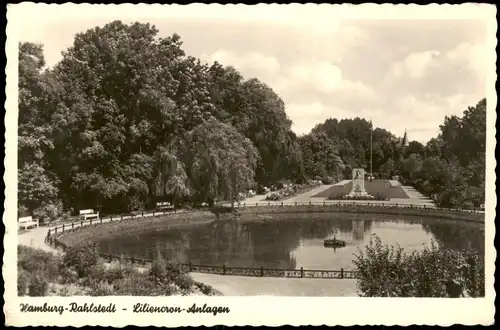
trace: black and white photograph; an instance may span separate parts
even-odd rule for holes
[[[8,6],[6,136],[4,278],[10,277],[5,299],[23,303],[11,307],[11,324],[33,322],[44,314],[46,324],[59,325],[58,313],[71,320],[71,312],[107,314],[108,326],[126,317],[133,325],[135,312],[155,314],[155,322],[166,322],[162,302],[184,301],[178,312],[209,314],[215,325],[218,317],[231,317],[230,296],[264,299],[327,298],[341,305],[347,296],[361,302],[379,297],[379,313],[398,314],[380,307],[392,298],[440,298],[434,303],[487,306],[479,312],[474,307],[448,315],[449,323],[493,324],[493,304],[495,190],[496,51],[496,8],[492,5],[433,5],[432,14],[424,6],[268,5],[55,5],[23,3]],[[125,298],[138,304],[119,305]],[[315,324],[302,315],[303,324]]]

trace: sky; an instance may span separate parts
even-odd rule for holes
[[[373,121],[374,126],[384,128],[401,137],[407,129],[409,139],[424,143],[439,133],[439,125],[443,123],[445,116],[458,115],[487,95],[487,87],[494,82],[488,76],[494,63],[494,46],[496,26],[484,18],[485,8],[456,6],[415,7],[388,5],[384,6],[278,5],[244,6],[197,5],[181,6],[98,6],[32,4],[28,6],[8,9],[15,19],[8,20],[14,26],[18,40],[43,43],[47,65],[53,65],[61,59],[61,52],[71,46],[76,33],[117,20],[127,23],[137,21],[154,24],[158,28],[160,38],[176,33],[181,36],[186,53],[210,63],[214,61],[237,68],[246,79],[255,77],[269,85],[285,101],[285,110],[293,122],[292,130],[299,135],[308,133],[314,126],[329,118],[339,119],[360,117]],[[495,9],[490,6],[490,16],[494,17]]]

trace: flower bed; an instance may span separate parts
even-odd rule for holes
[[[286,199],[305,192],[314,188],[322,184],[318,181],[310,181],[304,184],[290,184],[285,186],[281,189],[274,192],[267,196],[265,200],[272,201],[278,201],[284,199]]]
[[[371,195],[359,196],[352,196],[339,194],[335,196],[331,196],[326,199],[331,200],[350,200],[371,201],[390,201],[390,197],[385,197],[380,194]]]

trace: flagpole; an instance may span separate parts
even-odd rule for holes
[[[370,122],[370,182],[373,175],[372,168],[372,138],[373,128],[372,119]]]

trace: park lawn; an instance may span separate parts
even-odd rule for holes
[[[396,199],[408,199],[409,197],[401,187],[392,187],[388,180],[373,180],[371,183],[369,180],[365,180],[365,188],[368,194],[375,196],[379,195],[385,198]],[[350,193],[352,189],[352,181],[342,186],[333,186],[319,193],[312,197],[323,198],[332,198],[336,197],[340,195],[346,195]]]

